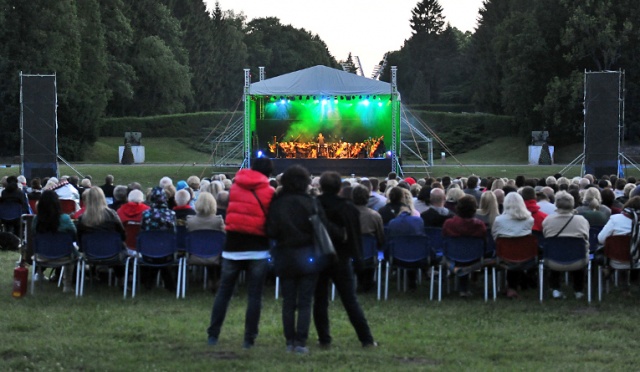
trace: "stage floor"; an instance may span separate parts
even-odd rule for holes
[[[281,158],[272,158],[274,166],[274,174],[282,173],[285,169],[294,164],[298,164],[304,166],[313,175],[318,175],[325,171],[335,171],[339,173],[344,177],[349,177],[352,173],[357,177],[366,177],[370,176],[381,177],[386,177],[392,168],[392,164],[391,159],[382,158],[356,159],[325,159]]]

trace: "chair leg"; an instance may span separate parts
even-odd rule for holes
[[[377,286],[377,300],[379,300],[381,299],[381,295],[382,271],[382,262],[379,261],[377,271],[378,271]]]
[[[543,263],[540,263],[539,266],[539,299],[541,304],[543,301],[543,285],[544,279],[543,281],[544,272]]]
[[[127,257],[126,259],[125,266],[125,273],[124,284],[123,299],[126,299],[127,295],[128,286],[129,272],[129,263],[131,259],[131,257]]]
[[[62,283],[62,278],[64,277],[65,267],[66,266],[62,266],[60,271],[60,275],[58,281],[58,285],[56,286],[60,287]]]
[[[390,268],[389,266],[389,262],[387,262],[386,265],[385,285],[385,293],[384,297],[386,301],[388,298],[389,277],[389,272]]]
[[[138,281],[137,277],[138,261],[137,256],[135,259],[134,257],[133,270],[132,290],[132,299],[135,298],[137,285]]]
[[[598,266],[598,299],[600,303],[602,300],[602,266]]]
[[[335,283],[332,282],[331,297],[331,301],[334,301],[335,299],[335,294],[336,290]]]
[[[176,299],[179,299],[180,297],[182,287],[183,263],[183,259],[182,257],[178,259],[178,273],[176,287]]]
[[[77,265],[76,274],[76,297],[81,296],[83,296],[84,292],[83,293],[84,288],[85,274],[85,267],[86,265],[84,261],[78,261]]]
[[[485,302],[488,302],[488,269],[485,265],[484,272],[484,296]]]
[[[442,274],[443,276],[442,269],[442,265],[439,265],[438,284],[438,302],[441,302],[442,292]]]
[[[37,263],[35,259],[33,261],[32,269],[31,288],[31,295],[33,295],[34,294],[35,284],[37,272]]]
[[[587,280],[588,280],[587,285],[587,291],[588,303],[591,303],[591,283],[592,279],[591,266],[591,261],[589,261],[588,264],[587,269],[588,273]]]
[[[496,271],[495,267],[492,267],[492,273],[493,291],[493,300],[496,301],[497,295],[496,276]]]
[[[275,282],[275,299],[277,300],[279,297],[279,284],[280,278],[277,276],[276,275]]]
[[[430,287],[430,301],[434,300],[433,299],[434,281],[435,269],[433,265],[431,268]]]

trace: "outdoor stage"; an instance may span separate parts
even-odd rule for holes
[[[282,173],[285,169],[294,164],[298,164],[304,166],[313,175],[318,175],[325,171],[335,171],[339,173],[344,177],[348,177],[353,173],[358,177],[366,177],[370,176],[381,177],[386,177],[391,170],[392,160],[387,158],[343,159],[285,158],[273,158],[272,161],[274,165],[274,174]]]

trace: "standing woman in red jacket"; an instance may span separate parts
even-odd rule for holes
[[[242,169],[236,175],[229,192],[229,202],[226,215],[226,242],[222,255],[222,264],[220,286],[213,305],[210,325],[207,331],[209,345],[216,345],[232,294],[238,278],[241,271],[246,270],[248,299],[246,315],[243,348],[248,349],[252,347],[258,334],[258,325],[260,317],[263,286],[268,267],[269,249],[269,242],[265,232],[266,215],[275,190],[270,186],[268,177],[274,168],[270,158],[258,158],[253,160],[251,169]]]

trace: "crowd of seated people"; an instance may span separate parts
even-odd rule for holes
[[[561,236],[584,237],[586,248],[593,252],[601,248],[608,236],[630,234],[636,211],[640,209],[640,189],[635,178],[603,177],[597,179],[590,175],[568,178],[559,174],[541,178],[517,177],[513,179],[471,176],[467,177],[403,178],[392,172],[385,178],[343,176],[339,196],[353,201],[360,213],[361,233],[375,236],[379,250],[385,250],[386,235],[414,232],[416,218],[422,221],[422,227],[442,228],[444,236],[485,235],[489,239],[535,234],[538,238]],[[164,176],[152,190],[143,190],[137,181],[126,185],[115,184],[113,176],[106,176],[104,185],[91,187],[91,178],[65,177],[26,180],[23,176],[3,178],[1,202],[14,201],[24,206],[24,213],[36,213],[35,207],[45,191],[53,191],[60,200],[73,200],[78,206],[71,216],[81,232],[87,228],[86,221],[99,225],[111,220],[116,231],[124,234],[123,225],[130,221],[142,224],[142,230],[163,229],[175,230],[178,225],[187,226],[188,230],[205,228],[223,230],[233,175],[216,174],[209,178],[192,177],[176,181]],[[529,272],[522,275],[511,273],[507,276],[506,296],[512,298],[518,297],[518,291],[536,285]],[[372,288],[373,272],[370,267],[359,273],[358,290],[365,293]],[[582,298],[584,290],[584,269],[572,272],[573,287],[576,297]],[[557,274],[551,274],[552,297],[563,298]],[[309,194],[320,196],[319,177],[311,177]],[[172,289],[175,285],[175,274],[168,271],[163,274],[166,288]],[[589,229],[602,229],[596,243],[589,241]],[[269,185],[278,191],[280,187],[280,176],[269,177]],[[85,217],[92,203],[98,202],[102,211],[113,210],[110,214],[93,210]],[[466,279],[462,279],[459,291],[465,296],[469,295]],[[469,232],[460,227],[469,223],[479,227]],[[17,225],[5,223],[6,228],[15,231]],[[102,190],[101,198],[93,195]],[[198,204],[203,194],[208,195]]]

